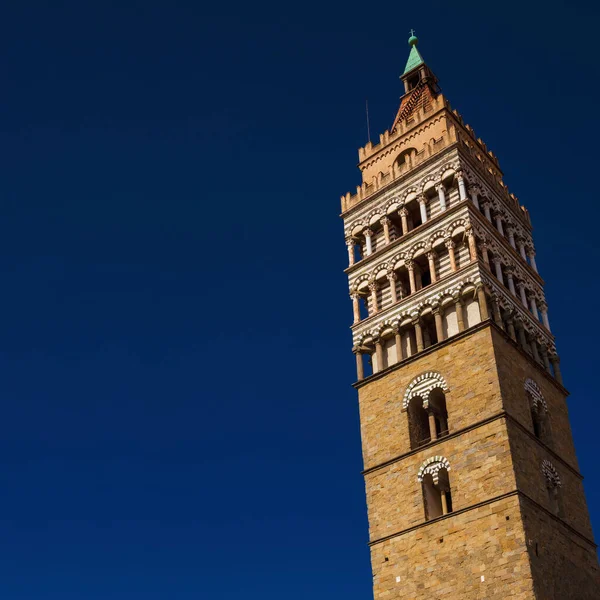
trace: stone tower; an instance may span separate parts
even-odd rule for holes
[[[414,35],[409,39],[410,53],[403,76],[404,94],[391,129],[358,151],[363,184],[341,198],[349,265],[347,271],[354,318],[352,330],[357,376],[375,600],[411,599],[518,599],[597,600],[600,596],[600,572],[572,436],[554,338],[551,332],[542,279],[537,270],[529,213],[505,187],[498,160],[442,95],[435,76],[420,55]]]

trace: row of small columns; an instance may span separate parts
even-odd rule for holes
[[[410,212],[404,207],[399,209],[398,213],[401,219],[402,236],[408,234],[408,216]],[[459,201],[467,200],[466,184],[462,173],[458,171],[457,176],[459,191]],[[435,186],[440,204],[441,212],[447,209],[445,190],[443,183],[440,183]],[[390,230],[389,226],[391,222],[388,217],[382,217],[380,220],[383,230],[385,243],[387,245],[391,243]],[[373,253],[372,242],[373,231],[368,228],[362,232],[365,237],[366,257]],[[354,247],[355,242],[353,238],[346,239],[350,267],[355,264]],[[423,224],[428,220],[426,203],[428,199],[423,195],[419,199],[421,219]]]
[[[508,238],[510,244],[514,250],[519,252],[523,260],[527,262],[528,257],[531,266],[536,273],[538,273],[537,265],[535,259],[535,252],[531,247],[527,248],[522,240],[519,240],[518,249],[513,227],[507,227],[507,233],[505,235],[500,213],[495,215],[495,224],[496,228],[501,235]],[[484,214],[490,223],[493,223],[491,212],[491,202],[487,201],[482,204],[484,210]],[[475,206],[479,207],[476,193],[472,192],[472,200]]]
[[[456,261],[455,250],[456,245],[453,239],[448,238],[445,242],[449,257],[452,272],[456,272],[458,269]],[[414,270],[415,266],[414,260],[408,259],[404,261],[409,274],[410,294],[414,294],[417,290]],[[373,314],[377,313],[379,309],[377,295],[378,284],[376,279],[372,279],[368,285],[371,295]],[[390,289],[392,297],[392,303],[395,304],[398,300],[395,282],[398,276],[393,269],[388,269],[387,274],[387,278],[390,283]],[[477,251],[475,237],[472,229],[468,229],[467,232],[469,251],[471,261],[477,261]],[[359,305],[361,294],[358,292],[353,292],[351,296],[353,304],[353,309],[354,325],[360,321],[360,305]],[[432,284],[438,281],[435,265],[435,254],[433,250],[429,250],[426,254],[428,260],[431,279]]]
[[[506,285],[511,293],[516,297],[519,297],[526,310],[530,310],[534,316],[538,316],[538,306],[535,298],[532,294],[528,300],[524,283],[520,282],[515,286],[513,276],[514,270],[509,267],[505,270],[507,282],[505,283],[502,271],[502,261],[498,256],[493,259],[495,276],[502,285]],[[544,302],[540,302],[539,311],[544,325],[548,331],[551,331],[548,314],[548,305]],[[484,262],[491,271],[491,267],[486,243],[481,245],[483,258]],[[519,291],[519,295],[517,296],[516,287]]]
[[[372,354],[372,349],[364,346],[356,346],[352,349],[356,356],[357,376],[358,381],[364,380],[364,367],[362,354]],[[417,353],[423,351],[425,347],[423,331],[420,318],[416,317],[412,322],[415,332]],[[436,332],[438,343],[445,340],[441,308],[438,306],[433,309]],[[484,288],[480,286],[477,290],[477,296],[480,309],[481,321],[487,320],[489,316]],[[458,298],[455,302],[458,328],[459,333],[465,331],[465,323],[462,299]],[[404,360],[400,327],[394,329],[396,353],[398,362]],[[383,365],[383,342],[380,337],[375,342],[375,352],[377,357],[378,365]]]
[[[562,375],[560,369],[560,358],[556,353],[549,354],[546,348],[542,345],[539,350],[536,341],[528,345],[522,321],[516,320],[511,317],[507,320],[507,329],[505,327],[498,302],[496,298],[492,302],[493,320],[502,330],[506,330],[512,340],[519,343],[524,350],[530,348],[534,359],[540,363],[540,355],[546,371],[551,374],[554,370],[554,377],[562,385]],[[354,346],[353,351],[356,357],[357,380],[361,382],[364,378],[364,366],[362,357],[364,353],[371,354],[373,349],[363,346]],[[485,292],[482,286],[478,286],[477,295],[481,320],[485,321],[490,317]],[[412,323],[414,327],[417,349],[418,353],[425,349],[424,338],[420,318],[416,318]],[[433,311],[438,342],[445,340],[441,310],[438,305]],[[465,324],[462,299],[458,298],[455,302],[458,328],[459,333],[465,331]],[[404,360],[400,328],[396,327],[394,331],[397,362]],[[379,337],[375,342],[375,349],[378,365],[383,365],[383,341]]]

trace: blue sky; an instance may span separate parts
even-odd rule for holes
[[[600,407],[596,401],[598,263],[597,142],[598,55],[596,44],[597,6],[581,2],[504,2],[501,8],[481,2],[384,3],[227,3],[206,8],[200,2],[24,2],[5,4],[0,19],[0,262],[3,278],[1,343],[0,498],[0,596],[11,600],[182,599],[363,599],[371,595],[366,516],[350,332],[351,308],[343,269],[347,261],[338,197],[358,184],[357,148],[366,142],[364,106],[368,97],[374,137],[391,125],[398,106],[409,28],[416,28],[421,51],[451,101],[500,159],[507,184],[532,213],[539,271],[546,280],[551,323],[557,337],[579,459],[596,534],[600,531],[600,473],[595,456]]]

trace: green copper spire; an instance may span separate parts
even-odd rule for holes
[[[410,30],[411,35],[408,42],[411,47],[411,49],[406,65],[403,75],[407,74],[408,72],[421,65],[425,63],[417,48],[418,38],[414,34],[414,30]]]

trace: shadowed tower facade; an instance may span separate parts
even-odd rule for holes
[[[537,269],[529,214],[504,184],[498,160],[448,102],[418,50],[416,36],[410,36],[410,54],[402,77],[404,94],[391,128],[358,151],[362,184],[341,198],[349,265],[347,270],[353,313],[352,336],[356,364],[375,600],[442,598],[596,600],[600,597],[599,566],[571,432],[562,378],[544,294],[544,282]]]

